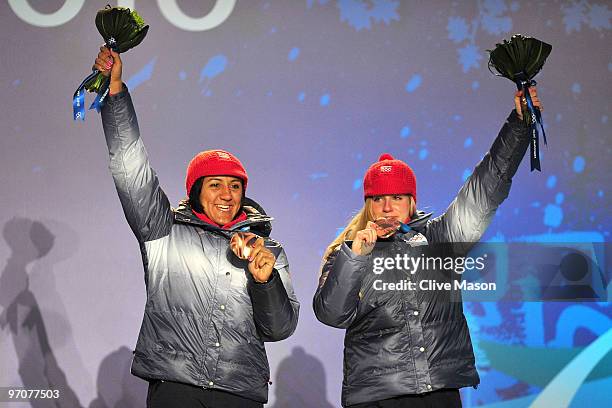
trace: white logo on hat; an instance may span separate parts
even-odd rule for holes
[[[388,165],[384,165],[386,166],[381,166],[380,168],[381,172],[386,173],[387,173],[391,172],[392,168],[392,166]]]
[[[225,159],[230,159],[229,153],[228,155],[226,152],[222,152],[220,151],[218,152],[217,153],[217,154],[220,158]]]

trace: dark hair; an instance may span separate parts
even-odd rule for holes
[[[200,197],[202,187],[205,176],[204,176],[197,179],[193,184],[189,193],[189,204],[192,210],[199,213],[204,213],[204,210],[201,204]],[[241,185],[244,187],[244,183],[240,178]],[[243,199],[244,197],[244,189],[243,191]]]
[[[202,186],[205,177],[199,177],[193,184],[190,190],[189,195],[189,204],[192,210],[199,213],[204,213],[204,211],[200,201],[200,197]]]

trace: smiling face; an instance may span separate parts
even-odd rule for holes
[[[380,195],[371,197],[370,208],[371,215],[374,220],[383,217],[391,217],[402,222],[406,222],[411,217],[414,210],[414,203],[412,197],[409,195]]]
[[[200,195],[200,202],[206,216],[216,223],[222,226],[232,221],[240,210],[243,193],[242,181],[238,178],[229,176],[210,176],[204,178]]]

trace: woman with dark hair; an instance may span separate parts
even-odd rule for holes
[[[266,216],[258,205],[245,197],[248,181],[247,172],[238,158],[224,150],[207,150],[196,155],[188,165],[185,186],[188,199],[182,201],[176,209],[172,208],[151,166],[140,134],[135,111],[129,92],[121,80],[122,64],[120,55],[102,46],[93,66],[110,77],[110,94],[101,112],[103,126],[110,157],[110,168],[126,218],[139,243],[144,269],[147,301],[131,368],[132,374],[149,381],[147,407],[172,407],[259,408],[267,401],[270,373],[264,342],[278,341],[290,337],[297,325],[299,305],[292,288],[287,258],[281,245],[269,237],[272,218]],[[249,231],[248,248],[229,244],[233,238]]]
[[[444,214],[435,218],[416,209],[417,193],[415,174],[406,163],[384,154],[367,171],[364,178],[364,206],[326,250],[318,286],[313,304],[316,316],[324,324],[346,330],[344,345],[344,377],[342,389],[342,405],[349,407],[461,407],[459,388],[479,385],[479,379],[468,328],[460,301],[452,301],[447,293],[439,291],[407,290],[382,290],[374,282],[380,276],[372,271],[372,260],[400,253],[416,257],[435,244],[453,244],[455,254],[465,254],[482,236],[499,206],[508,195],[513,177],[530,143],[530,136],[521,114],[526,111],[525,100],[520,91],[515,96],[515,107],[500,131],[490,150],[476,167]],[[535,88],[530,88],[534,105],[542,109]],[[395,270],[395,274],[409,279],[408,273]],[[395,229],[394,225],[401,229],[389,237]]]

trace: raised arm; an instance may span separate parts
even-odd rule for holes
[[[121,60],[118,54],[102,47],[94,66],[104,73],[111,74],[110,96],[108,96],[101,113],[103,127],[110,158],[110,169],[127,220],[132,230],[140,242],[150,241],[167,235],[172,225],[173,217],[168,199],[160,187],[156,173],[150,166],[146,150],[140,136],[136,115],[129,92],[121,80]]]
[[[516,172],[530,142],[528,128],[522,120],[520,99],[522,94],[518,92],[515,96],[515,110],[513,110],[501,129],[490,150],[476,167],[444,214],[428,222],[425,236],[430,243],[445,242],[456,242],[459,246],[458,251],[467,252],[471,246],[481,238],[500,204],[507,198],[512,182],[512,178]],[[535,88],[531,88],[534,104],[541,108],[541,104],[535,95]]]

